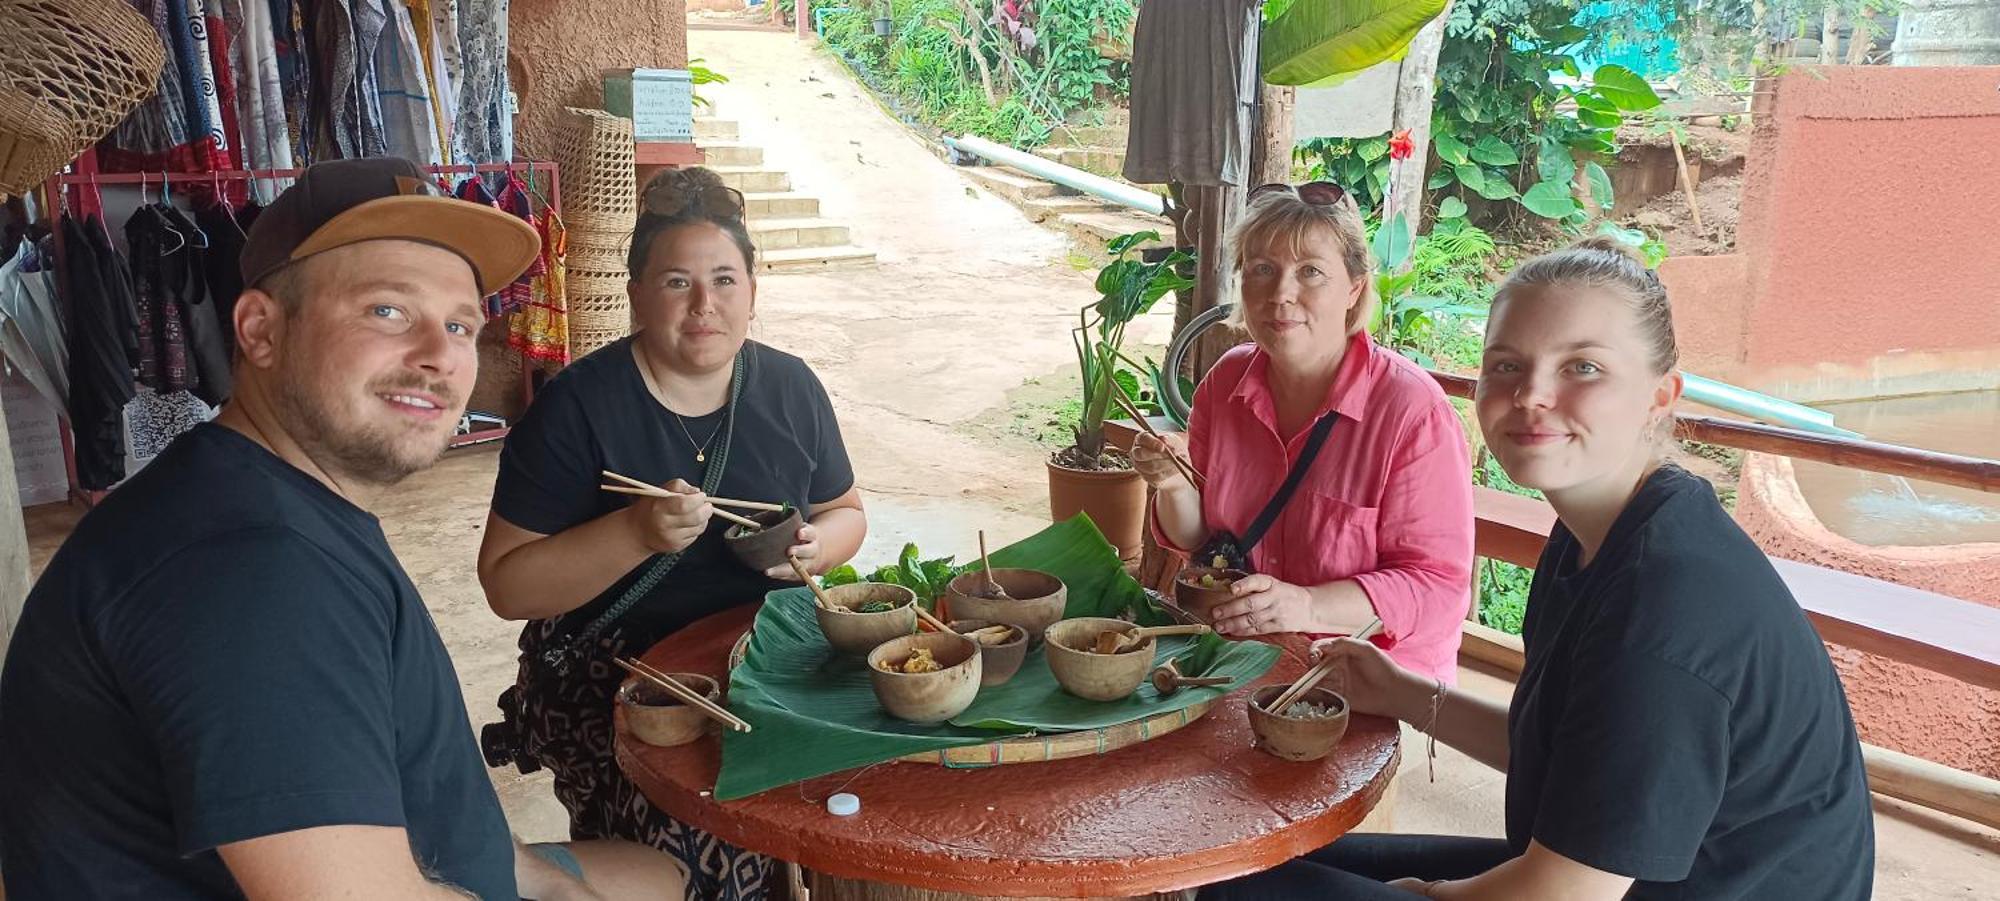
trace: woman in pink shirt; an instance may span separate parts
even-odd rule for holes
[[[1214,610],[1217,629],[1233,638],[1278,633],[1352,633],[1379,616],[1383,626],[1376,642],[1405,667],[1451,683],[1471,590],[1473,523],[1468,447],[1459,418],[1434,380],[1413,363],[1371,341],[1365,329],[1376,301],[1371,258],[1358,208],[1339,186],[1319,181],[1296,188],[1278,184],[1257,189],[1229,244],[1243,295],[1236,314],[1255,342],[1227,352],[1197,388],[1186,440],[1139,438],[1134,464],[1156,491],[1154,530],[1162,545],[1201,556],[1218,538],[1251,544],[1245,567],[1256,574],[1234,583],[1234,599]],[[1301,458],[1308,458],[1295,489],[1261,534],[1252,528]],[[1200,490],[1181,475],[1166,455],[1186,453],[1206,483]]]

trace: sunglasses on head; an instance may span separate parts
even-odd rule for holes
[[[1343,187],[1333,182],[1321,180],[1295,186],[1283,183],[1272,183],[1263,185],[1251,190],[1247,196],[1247,200],[1254,201],[1261,197],[1276,193],[1290,193],[1309,205],[1320,206],[1338,205],[1348,200],[1349,196]]]
[[[691,193],[684,193],[667,184],[656,184],[646,192],[644,206],[645,212],[663,216],[676,216],[697,205],[704,213],[742,218],[745,212],[745,201],[741,191],[722,185],[712,185]]]

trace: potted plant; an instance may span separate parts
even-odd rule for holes
[[[893,28],[893,22],[891,6],[889,0],[878,0],[873,6],[873,32],[877,37],[886,38],[891,35]]]
[[[1095,284],[1100,299],[1079,311],[1079,326],[1072,330],[1081,379],[1082,408],[1074,430],[1074,443],[1053,453],[1047,461],[1052,518],[1059,523],[1083,511],[1126,559],[1140,552],[1145,504],[1144,484],[1124,453],[1106,447],[1105,420],[1112,411],[1121,376],[1135,387],[1138,377],[1120,366],[1130,362],[1121,351],[1126,327],[1168,293],[1192,287],[1192,282],[1179,274],[1176,268],[1192,258],[1185,251],[1175,250],[1148,254],[1141,260],[1131,256],[1138,245],[1161,238],[1157,232],[1149,231],[1119,236],[1106,244],[1113,261],[1101,270]]]

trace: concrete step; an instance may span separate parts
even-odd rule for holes
[[[767,218],[783,219],[816,218],[820,212],[820,200],[816,197],[798,193],[745,193],[746,214],[752,219]]]
[[[1109,124],[1094,126],[1073,126],[1056,132],[1058,138],[1077,141],[1079,145],[1106,148],[1124,148],[1128,137],[1128,126],[1124,124]]]
[[[740,143],[732,141],[710,140],[700,140],[698,143],[705,156],[705,165],[713,167],[720,166],[754,168],[764,166],[764,149],[760,146]]]
[[[1021,205],[1032,221],[1041,222],[1066,214],[1102,212],[1113,211],[1120,208],[1087,195],[1060,195],[1028,201]]]
[[[765,219],[753,220],[749,223],[751,235],[755,244],[760,250],[775,251],[805,248],[838,247],[850,243],[850,231],[848,226],[819,218],[799,219]]]
[[[711,170],[721,177],[724,183],[746,194],[787,192],[792,189],[788,172],[769,170],[753,167],[723,166],[710,166]]]
[[[827,248],[798,248],[760,253],[759,270],[765,272],[794,273],[875,266],[876,258],[873,251],[851,246]]]
[[[1151,230],[1162,234],[1162,239],[1141,244],[1142,248],[1170,246],[1171,224],[1162,218],[1135,213],[1106,211],[1062,214],[1054,220],[1057,225],[1080,240],[1101,250],[1104,243],[1123,235]]]
[[[693,133],[697,141],[738,141],[740,136],[739,126],[736,121],[706,117],[696,117],[693,121]]]
[[[1039,156],[1069,166],[1097,174],[1116,178],[1122,173],[1125,157],[1123,150],[1104,147],[1042,147],[1034,152]]]
[[[1060,194],[1075,194],[1072,190],[1010,168],[993,166],[968,166],[959,168],[960,172],[986,188],[1018,205],[1028,201],[1056,196]]]

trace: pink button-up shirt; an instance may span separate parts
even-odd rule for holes
[[[1433,378],[1398,354],[1375,345],[1364,332],[1353,336],[1319,413],[1333,410],[1340,419],[1291,500],[1251,553],[1252,569],[1293,584],[1309,587],[1352,578],[1360,585],[1384,624],[1378,643],[1404,667],[1453,683],[1462,626],[1470,605],[1473,556],[1473,519],[1469,454],[1460,419]],[[1312,431],[1306,427],[1288,441],[1279,432],[1266,354],[1251,344],[1227,352],[1197,388],[1187,435],[1191,458],[1206,480],[1201,505],[1206,526],[1241,537],[1278,488]],[[1155,522],[1155,534],[1164,546],[1172,546]]]

